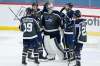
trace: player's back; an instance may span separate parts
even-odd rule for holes
[[[37,37],[37,33],[39,32],[39,28],[37,22],[34,18],[33,16],[25,16],[24,18],[23,16],[21,20],[22,24],[21,28],[25,29],[23,30],[24,34],[23,35],[24,39],[31,39]]]
[[[86,24],[85,19],[77,19],[75,22],[76,31],[75,35],[76,33],[76,39],[77,37],[78,41],[86,42],[87,40],[86,28]]]

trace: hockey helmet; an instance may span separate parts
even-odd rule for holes
[[[26,7],[26,14],[31,14],[32,13],[32,9],[28,7],[27,9]]]
[[[77,17],[81,17],[81,13],[80,10],[76,10],[75,12],[74,10],[74,16]]]

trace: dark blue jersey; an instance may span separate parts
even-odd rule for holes
[[[65,15],[64,16],[63,14],[64,18],[66,18],[67,21],[72,21],[74,13],[74,11],[73,10],[70,10],[66,11]]]
[[[37,20],[33,18],[35,17],[31,16],[24,16],[26,17],[22,17],[21,20],[21,26],[20,26],[22,31],[24,32],[23,35],[24,39],[32,39],[36,37],[37,37],[37,35],[40,30],[39,29],[39,25],[37,24]]]
[[[49,35],[51,39],[52,38],[55,38],[59,44],[60,42],[60,37],[61,39],[60,34],[59,27],[62,27],[61,19],[59,15],[53,12],[52,13],[44,12],[42,17],[41,26],[42,28],[43,26],[43,30],[45,35]]]
[[[41,19],[41,13],[40,9],[36,9],[38,10],[34,10],[32,11],[32,15],[39,23]]]
[[[71,21],[64,20],[63,25],[64,23],[63,29],[64,27],[64,33],[68,33],[71,34],[69,33],[74,34],[75,26],[75,22],[73,20]]]
[[[68,10],[66,14],[66,16],[70,19],[74,18],[73,17],[74,11],[72,10]]]
[[[61,19],[59,15],[54,13],[48,14],[50,13],[47,12],[43,13],[41,24],[42,27],[44,27],[44,31],[50,32],[57,31],[59,28],[60,27],[62,26]]]
[[[75,21],[75,38],[76,38],[78,42],[86,42],[87,40],[87,35],[86,28],[86,24],[85,19],[78,19],[76,20]]]
[[[64,16],[63,19],[63,25],[64,33],[67,34],[74,34],[75,26],[75,22],[73,21],[73,17],[74,11],[72,10],[68,10]]]

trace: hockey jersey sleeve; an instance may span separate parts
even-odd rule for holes
[[[43,29],[44,24],[45,20],[44,21],[44,16],[42,14],[41,19],[39,23],[40,27],[40,31],[44,30]]]
[[[41,32],[40,31],[40,27],[38,22],[36,22],[38,21],[34,22],[34,25],[37,33]]]
[[[62,18],[58,15],[57,20],[61,28],[63,29],[63,22]]]
[[[86,21],[84,18],[83,20],[80,24],[80,26],[79,33],[80,31],[79,36],[79,41],[82,42],[87,42],[87,37],[86,24],[85,20]]]
[[[23,22],[23,16],[21,19],[21,22],[19,26],[19,30],[23,32],[25,29]]]
[[[76,34],[77,41],[81,43],[86,42],[87,42],[87,38],[86,25],[85,19],[80,19],[75,21],[77,22],[76,27],[75,33],[76,31],[75,35]]]

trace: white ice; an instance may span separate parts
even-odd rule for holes
[[[22,46],[22,33],[13,31],[0,31],[0,66],[23,66],[21,63]],[[88,37],[88,42],[90,43],[84,44],[84,47],[82,53],[82,66],[99,66],[100,64],[100,37],[93,37],[95,38],[91,37]],[[67,62],[65,61],[53,61],[49,62],[41,62],[39,66],[67,66]],[[26,66],[34,66],[36,65],[32,62],[28,62],[28,65]]]

